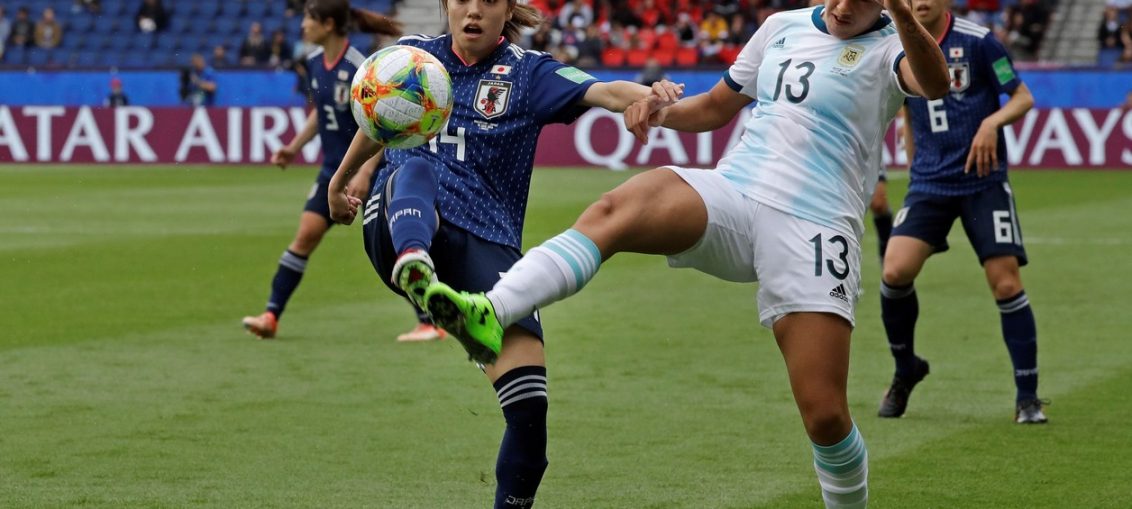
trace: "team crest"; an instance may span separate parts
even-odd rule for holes
[[[852,67],[858,64],[865,50],[863,46],[852,44],[845,47],[837,60],[838,64],[844,67]]]
[[[350,84],[343,82],[336,82],[334,90],[334,100],[341,110],[348,105],[350,100]]]
[[[474,106],[475,110],[488,119],[494,118],[504,114],[507,110],[512,86],[511,82],[492,80],[480,80]]]
[[[949,64],[950,79],[951,77],[950,91],[953,93],[962,93],[970,86],[970,69],[967,63]]]

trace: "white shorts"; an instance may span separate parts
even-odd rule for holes
[[[717,171],[669,167],[699,193],[707,208],[708,223],[704,236],[690,250],[668,257],[669,266],[693,268],[725,280],[739,282],[760,282],[757,298],[760,323],[769,328],[782,316],[795,312],[825,312],[839,315],[855,325],[854,312],[860,286],[860,244],[855,236],[791,215],[755,201],[743,195]]]

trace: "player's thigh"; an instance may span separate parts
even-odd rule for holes
[[[744,196],[717,171],[674,168],[669,173],[676,175],[687,183],[686,187],[695,194],[706,210],[705,225],[696,241],[684,250],[668,257],[669,266],[676,268],[693,268],[727,281],[752,282],[757,280],[754,257],[754,238],[755,232],[754,213],[759,204]]]
[[[975,194],[965,197],[962,204],[961,220],[968,238],[978,257],[980,264],[984,264],[988,260],[996,257],[1011,256],[1016,258],[1019,266],[1025,266],[1028,262],[1023,243],[1023,239],[1012,190],[1008,182],[1003,182],[991,186]]]
[[[841,317],[851,326],[854,322],[854,312],[860,289],[861,250],[857,238],[853,235],[797,217],[764,205],[759,205],[754,216],[755,239],[754,250],[754,266],[759,280],[758,301],[760,322],[767,327],[788,314],[803,312],[829,313]]]
[[[894,215],[892,239],[899,237],[910,237],[918,239],[930,245],[934,252],[943,252],[949,249],[947,238],[955,220],[961,213],[960,198],[933,195],[911,192],[906,196],[902,208]]]
[[[606,193],[580,216],[574,228],[592,239],[606,259],[618,252],[633,252],[649,254],[674,254],[688,249],[700,239],[706,226],[708,213],[704,202],[690,183],[669,168],[658,168],[634,176],[616,188]],[[708,170],[684,170],[700,172]]]

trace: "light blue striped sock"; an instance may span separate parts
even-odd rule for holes
[[[854,424],[848,436],[838,443],[831,446],[821,446],[813,443],[814,463],[825,504],[828,509],[862,509],[867,507],[868,495],[867,481],[868,473],[868,460],[866,446],[855,424]]]
[[[487,294],[493,305],[499,322],[505,327],[552,303],[574,294],[593,278],[601,264],[601,254],[594,242],[576,230],[570,229],[548,240],[541,245],[531,250],[510,269]]]

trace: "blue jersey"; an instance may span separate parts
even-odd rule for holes
[[[570,123],[587,110],[577,104],[596,79],[580,70],[560,63],[545,53],[526,50],[503,40],[492,54],[477,64],[468,66],[453,52],[451,35],[438,37],[405,36],[398,43],[421,48],[439,59],[451,76],[454,98],[453,110],[446,126],[429,143],[413,149],[388,150],[385,155],[387,163],[377,181],[384,182],[390,173],[410,158],[422,157],[435,164],[440,186],[436,204],[443,219],[485,240],[519,249],[536,144],[542,127],[552,123]]]
[[[940,45],[952,75],[950,93],[941,99],[910,98],[906,100],[912,129],[915,151],[911,167],[910,191],[952,196],[973,194],[1006,180],[1006,147],[1001,128],[998,132],[997,156],[999,165],[988,176],[979,178],[974,170],[963,174],[971,143],[983,120],[1000,109],[1000,94],[1012,94],[1021,84],[1005,49],[988,29],[953,15]]]
[[[333,176],[353,139],[358,128],[350,110],[350,89],[353,77],[357,69],[365,59],[364,55],[352,46],[347,45],[341,54],[330,60],[325,59],[324,49],[320,48],[311,54],[308,60],[310,87],[314,104],[318,117],[319,136],[323,153],[323,160],[320,178],[328,179]]]

